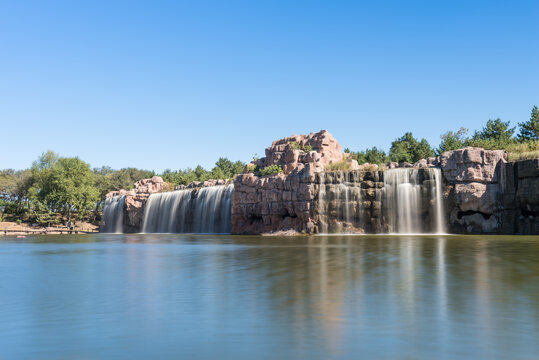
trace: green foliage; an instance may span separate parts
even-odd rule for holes
[[[419,160],[433,156],[435,153],[425,138],[419,141],[414,138],[411,132],[407,132],[401,137],[392,142],[389,154],[390,161],[415,163]]]
[[[202,166],[198,165],[195,169],[189,168],[182,170],[173,171],[167,168],[161,175],[165,181],[178,185],[182,184],[186,185],[194,181],[205,181],[211,179],[231,179],[243,172],[245,164],[240,161],[233,162],[226,158],[220,157],[211,171],[205,170]]]
[[[256,165],[252,164],[248,164],[247,167],[247,172],[251,173],[255,173],[259,171],[258,167]]]
[[[61,218],[57,214],[50,211],[46,205],[39,201],[36,201],[32,204],[34,205],[30,213],[30,219],[31,221],[40,225],[45,225],[49,226],[52,224],[57,224],[61,222]]]
[[[290,147],[294,150],[301,150],[305,152],[308,152],[313,151],[313,147],[311,145],[307,144],[302,145],[298,142],[297,141],[293,141],[290,143]]]
[[[276,164],[268,166],[267,166],[259,171],[260,176],[273,175],[273,174],[282,173],[283,171],[282,167],[279,165],[274,165]]]
[[[36,191],[37,199],[49,205],[54,210],[61,210],[68,215],[68,220],[71,220],[71,215],[72,211],[76,210],[80,216],[84,216],[87,212],[99,199],[99,191],[95,186],[94,175],[88,164],[77,158],[58,158],[51,167],[43,168],[36,164],[32,171],[37,175],[37,182],[33,185],[38,187],[38,191]]]
[[[382,164],[386,162],[387,158],[386,153],[382,150],[375,147],[374,147],[370,149],[366,149],[365,154],[366,163],[367,162],[373,164]]]
[[[94,168],[93,171],[95,178],[95,184],[99,192],[100,198],[103,198],[108,192],[120,189],[132,189],[134,183],[140,180],[150,178],[154,176],[156,172],[152,171],[134,168],[123,168],[118,171],[106,166],[99,168]]]
[[[349,162],[348,163],[344,157],[343,159],[337,162],[329,163],[331,164],[326,165],[325,170],[327,171],[344,170],[342,171],[349,170],[350,170],[351,166],[351,165]]]
[[[4,213],[8,213],[16,215],[21,215],[25,210],[25,206],[27,202],[29,190],[33,182],[32,173],[28,170],[22,170],[16,171],[12,169],[8,169],[0,171],[0,199],[2,199],[6,202],[6,206],[4,208]]]
[[[524,142],[531,141],[535,141],[539,140],[539,110],[537,106],[534,106],[532,110],[530,119],[527,122],[519,123],[520,131],[518,137],[519,141]]]
[[[444,152],[459,149],[465,147],[468,140],[466,136],[468,132],[468,129],[461,127],[457,132],[449,131],[442,135],[441,136],[441,142],[436,152],[437,155],[441,155]]]
[[[476,131],[472,137],[466,144],[470,146],[481,147],[485,149],[504,149],[515,142],[513,136],[515,129],[510,127],[509,128],[510,122],[504,122],[498,118],[495,120],[488,120],[484,128],[480,131]]]

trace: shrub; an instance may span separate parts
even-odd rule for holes
[[[309,152],[313,150],[313,148],[312,146],[308,144],[302,145],[296,141],[292,141],[290,144],[291,149],[296,150],[301,150],[305,152]]]
[[[261,176],[271,175],[281,173],[284,171],[280,165],[270,165],[260,170],[259,172]]]
[[[258,172],[259,169],[258,168],[255,164],[248,164],[246,167],[246,171],[249,173],[254,173]]]
[[[329,171],[342,170],[350,170],[351,166],[349,162],[345,161],[347,160],[343,158],[341,161],[336,162],[328,164],[325,168],[325,170]]]

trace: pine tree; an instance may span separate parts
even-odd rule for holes
[[[530,120],[522,123],[519,123],[520,131],[518,138],[521,142],[525,142],[535,140],[539,140],[539,110],[537,106],[534,106],[532,110]]]

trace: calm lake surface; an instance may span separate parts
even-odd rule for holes
[[[244,237],[205,235],[45,235],[25,238],[0,237],[0,359],[381,359],[539,359],[539,237],[491,236],[374,236]]]

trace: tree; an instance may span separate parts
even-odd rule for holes
[[[539,110],[537,106],[534,106],[532,110],[530,119],[527,122],[519,123],[520,131],[518,137],[519,141],[524,142],[531,141],[535,141],[539,140]]]
[[[240,161],[233,162],[226,158],[221,157],[215,164],[215,166],[212,170],[212,178],[217,179],[230,179],[234,178],[237,174],[242,173],[245,165]]]
[[[386,162],[386,157],[387,159],[386,153],[382,150],[375,147],[370,148],[372,149],[366,149],[365,154],[366,163],[367,162],[373,164],[382,164]]]
[[[434,152],[426,139],[416,140],[411,132],[407,132],[401,137],[392,142],[389,154],[389,161],[414,163],[421,159],[433,156]]]
[[[40,167],[39,164],[34,164],[34,172],[39,175],[39,179],[34,186],[37,188],[36,194],[37,200],[48,206],[52,210],[61,211],[66,214],[70,223],[73,209],[79,211],[79,216],[83,216],[92,205],[94,205],[99,198],[99,192],[95,185],[94,175],[91,170],[88,164],[77,158],[58,158],[51,167]]]
[[[30,170],[20,170],[16,171],[12,169],[8,169],[0,171],[0,196],[4,201],[6,206],[4,206],[4,213],[8,208],[12,209],[15,215],[22,215],[24,208],[24,204],[27,203],[29,190],[33,183],[33,179]]]
[[[503,122],[499,117],[495,120],[488,120],[484,128],[480,131],[476,131],[472,137],[468,142],[468,145],[480,147],[487,149],[503,149],[514,142],[513,136],[515,129],[514,127],[509,127],[511,122]]]
[[[436,152],[437,155],[441,155],[444,152],[459,149],[464,147],[467,141],[466,134],[468,133],[468,129],[461,127],[457,132],[449,131],[444,134],[440,136],[442,140]]]

